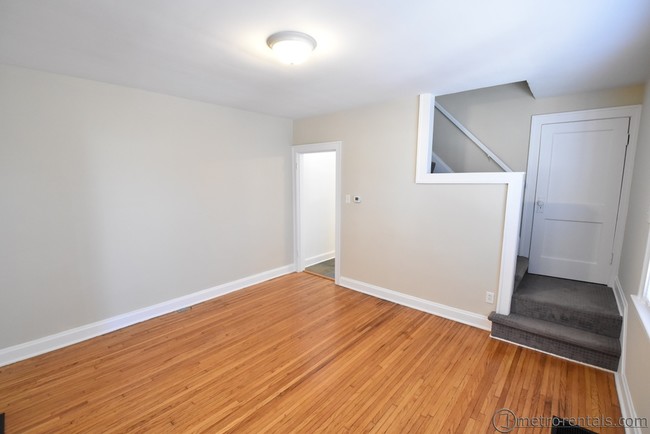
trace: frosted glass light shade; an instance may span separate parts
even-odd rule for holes
[[[273,51],[280,61],[287,64],[299,64],[304,62],[309,56],[316,46],[316,42],[314,38],[304,33],[292,31],[282,31],[274,34],[268,37],[267,44]]]

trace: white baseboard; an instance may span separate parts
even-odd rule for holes
[[[625,294],[617,275],[614,280],[613,290],[619,309],[619,311],[623,318],[623,322],[620,340],[621,342],[621,355],[618,372],[615,375],[616,388],[622,417],[635,419],[637,417],[636,412],[627,380],[625,372],[627,337],[628,306]],[[641,434],[641,428],[626,428],[626,433],[631,434]]]
[[[159,316],[179,310],[259,283],[294,272],[296,266],[292,264],[203,290],[133,311],[55,334],[6,348],[0,349],[0,367],[13,363],[70,345],[89,339]]]
[[[370,284],[341,276],[339,285],[347,288],[412,308],[471,326],[490,331],[491,329],[491,323],[485,316],[434,302]]]
[[[621,414],[623,418],[635,420],[637,416],[625,374],[619,370],[619,372],[615,373],[615,381]],[[641,428],[635,427],[626,427],[625,430],[627,434],[642,434]]]
[[[623,317],[626,311],[627,304],[623,290],[620,282],[618,276],[614,280],[613,290],[616,300],[620,315]]]
[[[308,267],[317,264],[321,262],[329,260],[335,257],[335,253],[336,252],[333,251],[329,252],[318,255],[305,259],[304,267]]]

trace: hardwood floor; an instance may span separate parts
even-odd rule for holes
[[[487,332],[338,287],[328,280],[302,273],[279,278],[196,306],[186,312],[174,313],[0,369],[0,412],[6,412],[6,433],[56,432],[71,433],[119,432],[354,432],[493,433],[492,419],[496,409],[509,408],[519,417],[548,416],[621,416],[612,374],[490,339]],[[513,430],[517,432],[550,432],[542,428]],[[598,432],[624,432],[620,430],[592,429]]]

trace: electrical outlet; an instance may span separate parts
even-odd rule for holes
[[[491,304],[495,303],[494,302],[494,292],[488,292],[490,291],[486,292],[485,302]]]

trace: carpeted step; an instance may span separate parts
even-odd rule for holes
[[[522,256],[518,256],[517,259],[515,274],[514,289],[516,291],[523,279],[526,274],[528,269],[529,259]]]
[[[619,312],[613,290],[607,286],[537,275],[527,274],[512,297],[511,313],[551,322],[614,338],[620,337],[623,319]]]
[[[492,312],[488,317],[492,322],[492,336],[567,358],[596,366],[613,371],[617,371],[621,350],[620,343],[618,339],[593,333],[559,324],[516,314],[503,315]]]

